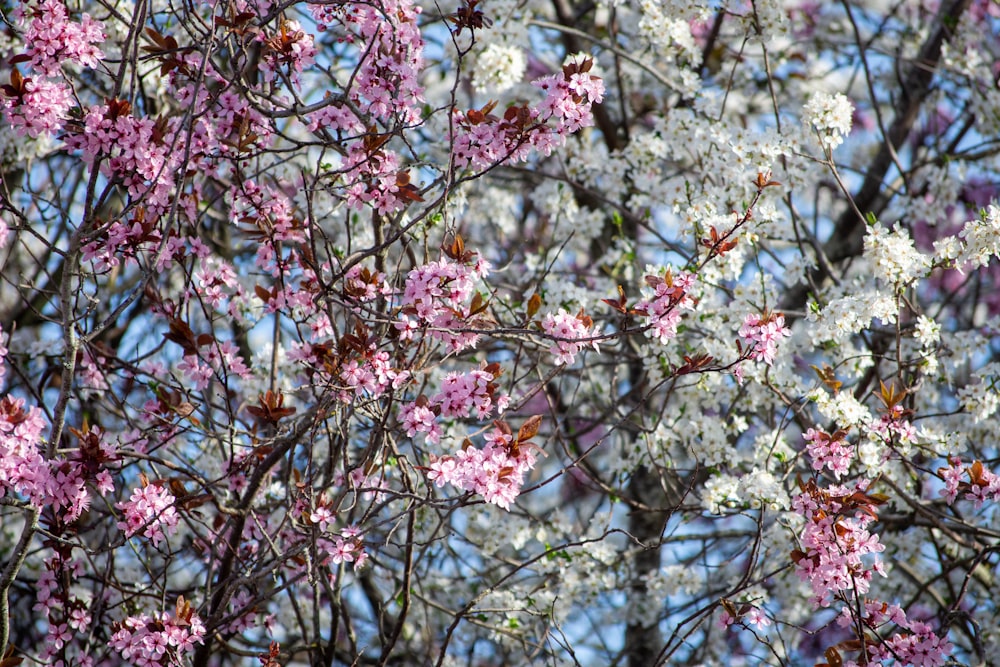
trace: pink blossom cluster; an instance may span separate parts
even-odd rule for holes
[[[344,276],[344,290],[347,297],[362,302],[374,301],[380,295],[387,296],[391,294],[392,290],[387,281],[386,275],[378,271],[372,271],[360,265],[354,265]]]
[[[422,401],[418,398],[417,400],[403,404],[399,411],[398,417],[408,437],[413,437],[419,433],[424,433],[427,441],[433,443],[438,443],[443,432],[441,426],[437,421],[435,408],[424,396]]]
[[[190,286],[198,297],[215,309],[220,309],[232,295],[242,295],[242,288],[237,279],[235,268],[229,262],[214,256],[209,256],[196,262],[196,266]]]
[[[194,649],[194,645],[202,643],[206,629],[201,619],[195,613],[190,613],[187,619],[176,618],[166,611],[155,615],[142,614],[128,617],[120,623],[115,624],[116,630],[108,642],[110,647],[117,651],[135,667],[163,667],[183,664],[183,657]]]
[[[883,438],[886,442],[911,443],[915,441],[917,437],[916,429],[907,418],[907,411],[898,405],[894,405],[881,415],[879,420],[871,425],[871,431]]]
[[[434,443],[438,442],[442,433],[441,427],[436,418],[440,416],[447,418],[460,418],[467,417],[474,411],[477,419],[482,420],[490,417],[495,409],[498,415],[503,413],[509,402],[508,395],[498,395],[497,386],[494,382],[500,370],[494,365],[464,373],[456,372],[446,375],[441,384],[441,391],[429,399],[422,395],[416,400],[402,405],[399,412],[399,418],[408,436],[412,437],[418,433],[425,433],[428,441]]]
[[[826,607],[847,594],[862,597],[868,592],[874,571],[886,577],[879,554],[885,549],[877,534],[871,533],[867,528],[878,519],[874,508],[878,500],[864,493],[869,481],[863,480],[853,488],[838,486],[821,489],[812,480],[802,486],[802,491],[793,498],[793,509],[807,519],[801,537],[801,549],[793,552],[796,570],[800,578],[810,584],[813,592],[812,602],[818,607]]]
[[[477,255],[459,261],[447,256],[411,270],[407,275],[400,298],[400,317],[394,324],[403,342],[412,339],[417,329],[428,327],[430,337],[442,341],[452,351],[461,351],[475,346],[479,337],[474,331],[454,331],[471,328],[473,314],[468,303],[473,294],[476,282],[489,274],[490,264]]]
[[[509,401],[509,397],[505,395],[497,395],[496,376],[489,368],[485,367],[465,373],[455,372],[447,374],[441,382],[441,391],[431,398],[431,403],[440,407],[440,414],[444,417],[467,417],[474,409],[477,419],[483,420],[490,416],[495,407],[498,414],[502,414]]]
[[[810,428],[803,436],[807,443],[807,449],[813,470],[820,471],[826,468],[831,471],[838,480],[847,473],[854,456],[854,448],[846,439],[847,433],[841,429],[832,434],[827,433],[821,430]]]
[[[421,198],[416,188],[412,185],[398,155],[386,145],[393,133],[379,134],[374,123],[366,129],[359,116],[380,121],[392,126],[417,124],[422,116],[423,90],[417,80],[423,65],[423,39],[416,19],[422,10],[410,0],[380,0],[374,3],[315,4],[309,6],[322,32],[339,25],[343,41],[357,45],[362,54],[345,96],[310,114],[308,124],[310,130],[352,135],[342,167],[348,206],[357,209],[369,206],[382,214],[395,213]]]
[[[865,600],[861,613],[861,623],[876,636],[885,637],[893,625],[898,631],[880,642],[866,641],[867,661],[850,660],[843,663],[845,667],[860,667],[864,665],[909,665],[913,667],[940,667],[945,664],[954,647],[946,638],[935,633],[930,625],[924,622],[907,618],[905,611],[898,605],[875,600]],[[836,622],[842,627],[856,627],[857,607],[845,607]]]
[[[99,162],[101,173],[108,178],[118,180],[133,199],[142,199],[151,219],[169,210],[174,189],[177,166],[183,157],[183,151],[175,150],[170,135],[152,119],[134,117],[130,103],[120,100],[109,100],[105,103],[92,106],[86,110],[82,123],[66,135],[65,142],[68,149],[81,151],[83,162],[91,166]],[[135,233],[149,234],[141,223],[138,228],[131,226],[122,231],[119,243],[135,239]],[[118,247],[108,238],[104,242],[112,246],[111,253],[116,252]]]
[[[161,236],[153,221],[146,222],[135,219],[131,221],[113,221],[104,229],[102,234],[84,245],[82,258],[83,262],[93,262],[96,272],[106,272],[121,265],[121,260],[125,258],[126,264],[137,265],[137,258],[142,251],[156,253],[160,244]]]
[[[103,496],[114,489],[114,483],[104,464],[116,458],[114,448],[105,441],[103,432],[98,428],[68,429],[79,438],[80,446],[65,459],[47,460],[38,448],[44,426],[41,410],[36,407],[24,409],[24,399],[5,396],[0,402],[0,497],[5,496],[8,491],[25,496],[32,505],[59,513],[61,520],[72,524],[89,507],[90,499],[88,484],[94,485]]]
[[[341,384],[347,386],[339,395],[341,401],[348,402],[356,396],[380,397],[387,389],[403,386],[410,376],[408,371],[400,370],[393,366],[389,352],[385,350],[378,350],[373,342],[360,357],[350,359],[341,365],[339,376]]]
[[[591,105],[603,102],[604,84],[602,79],[592,74],[593,61],[588,57],[575,56],[565,65],[560,73],[536,80],[531,84],[546,93],[546,98],[538,107],[539,118],[542,122],[554,117],[557,121],[554,131],[561,137],[593,124]]]
[[[275,81],[278,71],[287,71],[291,81],[298,83],[304,70],[314,63],[317,51],[312,35],[304,31],[298,20],[282,20],[275,34],[269,34],[262,30],[258,35],[258,39],[264,46],[260,66],[264,81],[269,83]]]
[[[282,253],[276,246],[280,241],[292,248],[306,240],[304,225],[295,218],[292,203],[284,193],[252,179],[246,179],[231,189],[228,196],[231,203],[230,220],[259,241],[255,261],[258,267],[275,278],[284,277],[288,272],[288,268],[298,255],[296,250],[290,249]]]
[[[82,600],[66,593],[63,589],[65,582],[78,579],[84,573],[84,562],[54,553],[44,560],[44,565],[35,584],[36,602],[33,607],[33,611],[42,612],[48,626],[46,640],[43,651],[39,657],[42,661],[48,660],[53,664],[67,664],[58,658],[65,657],[75,632],[88,632],[92,619],[88,605]],[[80,656],[74,656],[73,665],[87,665],[93,663]]]
[[[23,15],[31,17],[23,36],[30,64],[37,72],[49,77],[59,76],[63,63],[73,63],[92,69],[105,57],[98,46],[106,39],[102,23],[93,19],[89,14],[84,13],[78,23],[70,20],[65,4],[60,0],[40,0],[36,6],[23,9]]]
[[[117,523],[117,527],[125,531],[126,537],[131,537],[141,531],[143,536],[151,540],[154,546],[164,539],[164,528],[171,533],[175,533],[179,522],[179,515],[174,507],[175,497],[159,483],[146,483],[134,489],[129,500],[117,503],[116,507],[123,512],[124,520]]]
[[[340,101],[331,100],[328,96],[327,103],[321,108],[309,114],[307,128],[312,132],[323,130],[337,136],[338,134],[361,135],[365,130],[365,126],[349,106]],[[326,8],[332,5],[321,5]]]
[[[51,472],[48,463],[38,448],[45,425],[41,411],[36,405],[25,409],[25,400],[7,395],[0,399],[0,497],[4,497],[8,491],[28,497],[29,501],[38,508],[49,504],[49,492],[52,486]]]
[[[695,283],[695,275],[682,271],[675,276],[668,270],[663,276],[646,275],[645,282],[654,289],[653,295],[638,302],[635,311],[649,318],[649,335],[659,340],[660,344],[665,344],[677,335],[677,328],[682,317],[681,310],[692,310],[697,302],[689,294]]]
[[[385,121],[396,119],[405,124],[418,123],[421,114],[419,105],[423,100],[423,90],[418,81],[418,74],[423,68],[423,39],[416,20],[422,9],[410,0],[378,0],[372,3],[328,3],[309,5],[320,31],[335,30],[338,23],[343,31],[342,40],[356,44],[364,55],[353,81],[354,85],[348,93],[361,112]]]
[[[453,116],[455,131],[452,152],[454,164],[459,168],[469,166],[478,170],[484,170],[506,161],[525,161],[533,148],[546,156],[563,143],[568,135],[593,123],[591,106],[602,101],[604,90],[603,81],[589,72],[594,62],[587,58],[575,60],[564,66],[562,72],[538,79],[532,83],[547,94],[545,98],[535,109],[526,105],[509,107],[501,118],[491,115],[494,104],[465,113],[455,110]]]
[[[346,202],[351,208],[360,209],[369,205],[381,214],[389,214],[403,209],[409,201],[404,193],[407,191],[399,177],[402,170],[399,156],[394,152],[381,147],[376,149],[363,139],[351,144],[344,162],[345,181],[350,184],[347,189]],[[376,135],[365,135],[369,138]]]
[[[341,345],[338,354],[331,343],[293,344],[288,351],[288,359],[305,365],[313,381],[331,383],[339,388],[337,395],[339,401],[346,403],[362,397],[377,398],[389,389],[402,387],[410,378],[409,372],[395,367],[388,351],[378,349],[375,343],[366,344],[355,340],[356,346]]]
[[[70,20],[65,4],[60,0],[41,0],[35,7],[26,6],[19,10],[24,28],[23,40],[27,48],[25,53],[14,58],[14,64],[27,61],[37,76],[21,77],[19,73],[12,76],[12,86],[6,86],[0,96],[0,106],[7,121],[22,135],[37,137],[43,134],[53,135],[61,129],[74,102],[71,89],[62,78],[61,69],[64,62],[92,68],[104,57],[97,45],[104,41],[103,25],[84,13],[79,22]]]
[[[191,167],[203,171],[205,176],[218,175],[221,166],[227,164],[219,158],[228,157],[233,158],[265,147],[274,131],[271,122],[260,109],[254,107],[247,95],[240,94],[224,74],[220,74],[212,65],[211,60],[205,61],[196,53],[175,56],[182,65],[170,72],[170,84],[176,88],[177,101],[182,107],[196,110],[190,133]],[[200,79],[203,63],[206,77],[222,90],[217,94]],[[201,183],[196,178],[192,185],[196,193]],[[193,221],[196,215],[189,215]],[[185,135],[184,142],[189,142]]]
[[[768,365],[772,365],[776,355],[778,342],[783,338],[791,336],[791,330],[785,326],[784,315],[772,313],[766,313],[762,316],[757,314],[747,314],[738,333],[747,347],[747,353],[750,359],[761,361]]]
[[[73,104],[72,91],[64,82],[43,78],[25,78],[16,94],[6,90],[0,93],[0,106],[6,119],[19,135],[27,135],[34,138],[44,135],[54,135],[61,129]]]
[[[748,625],[752,625],[760,629],[764,629],[772,624],[772,620],[767,615],[765,611],[759,607],[748,604],[741,605],[737,610],[731,603],[728,605],[724,605],[724,610],[717,621],[718,628],[726,628],[736,623],[740,623],[745,627]]]
[[[433,459],[429,467],[428,477],[439,488],[447,484],[481,495],[485,501],[507,510],[520,493],[525,473],[533,468],[536,458],[533,452],[534,445],[513,446],[515,436],[496,426],[487,436],[485,445],[482,449],[471,446],[466,446],[453,455]]]
[[[593,347],[594,351],[599,350],[596,330],[594,329],[592,320],[581,312],[573,316],[564,309],[560,309],[556,314],[547,313],[542,321],[541,325],[544,332],[555,339],[548,352],[554,355],[556,365],[568,365],[573,363],[577,354],[585,347]]]
[[[453,111],[453,123],[455,130],[452,148],[452,155],[455,166],[460,168],[469,166],[477,170],[485,170],[506,161],[519,162],[527,159],[533,146],[548,154],[562,142],[563,138],[553,136],[551,130],[539,121],[539,111],[525,107],[511,107],[502,119],[481,110],[463,113],[457,109]]]
[[[958,458],[951,458],[949,462],[949,466],[941,468],[937,471],[945,482],[945,488],[940,491],[940,495],[946,498],[949,504],[954,503],[961,492],[963,499],[973,501],[977,510],[988,500],[996,502],[1000,500],[1000,476],[985,467],[982,462],[977,460],[967,466],[963,466]],[[963,481],[964,476],[968,476],[969,482]]]
[[[364,543],[359,529],[351,526],[342,530],[338,536],[325,536],[317,540],[317,545],[322,552],[326,554],[322,562],[323,565],[338,565],[342,563],[353,563],[354,571],[362,568],[368,560],[368,555],[364,548]]]

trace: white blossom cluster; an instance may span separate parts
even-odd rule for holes
[[[873,263],[876,277],[889,284],[901,288],[908,285],[918,278],[925,276],[931,267],[931,259],[916,249],[912,239],[905,229],[897,225],[890,231],[880,224],[869,225],[864,242],[864,254]]]
[[[897,308],[892,296],[870,288],[859,288],[857,292],[832,299],[819,313],[810,312],[808,318],[813,324],[810,333],[815,344],[819,344],[826,341],[841,342],[870,325],[873,320],[879,320],[884,325],[896,322]]]
[[[823,390],[817,390],[810,395],[821,415],[825,418],[835,423],[842,428],[847,428],[866,425],[872,423],[874,419],[869,409],[862,403],[849,391],[840,391],[833,395]]]
[[[973,416],[974,421],[978,423],[988,419],[994,415],[1000,407],[1000,391],[996,384],[997,377],[988,374],[988,369],[983,369],[983,373],[979,377],[977,382],[971,383],[958,390],[959,399],[964,410]],[[995,364],[989,364],[993,371],[999,370]]]
[[[965,246],[959,257],[959,266],[968,263],[974,268],[986,266],[993,257],[1000,256],[1000,207],[992,203],[986,210],[982,211],[980,216],[968,221],[958,236],[965,241]]]
[[[476,59],[476,64],[473,76],[474,87],[478,92],[492,94],[505,92],[523,79],[527,64],[523,49],[519,47],[506,44],[492,43],[486,46]]]
[[[702,504],[710,514],[721,514],[725,508],[737,506],[742,502],[739,492],[739,479],[731,475],[721,474],[710,477],[705,483],[702,494]]]
[[[851,129],[852,123],[853,106],[844,94],[837,93],[832,95],[824,93],[816,93],[808,100],[803,109],[803,118],[806,124],[810,125],[819,133],[822,145],[827,149],[831,150],[842,144],[844,139]]]
[[[925,350],[932,348],[940,341],[941,329],[940,324],[925,315],[919,315],[915,325],[915,338]]]

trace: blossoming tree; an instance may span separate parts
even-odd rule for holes
[[[1000,149],[1000,9],[988,0],[817,3],[801,1],[501,0],[211,0],[202,3],[60,0],[5,0],[0,54],[0,666],[241,665],[906,665],[985,664],[1000,651],[997,511],[1000,457],[994,439],[1000,376]]]

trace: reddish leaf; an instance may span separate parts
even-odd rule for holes
[[[542,415],[534,415],[524,422],[519,429],[517,437],[517,440],[522,443],[534,437],[538,432],[542,419]]]
[[[542,300],[539,294],[536,292],[529,298],[527,306],[527,315],[529,320],[535,316],[539,310],[542,304]]]

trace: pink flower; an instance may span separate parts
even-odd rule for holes
[[[61,130],[73,103],[72,92],[66,84],[57,80],[41,77],[24,80],[23,93],[20,97],[9,99],[0,92],[0,104],[8,121],[20,136],[27,135],[34,138],[44,134],[53,135]]]
[[[853,447],[846,443],[846,432],[838,431],[832,435],[810,428],[803,437],[808,443],[807,448],[813,469],[820,472],[825,466],[839,479],[846,474],[852,461],[854,454]]]
[[[791,336],[791,330],[784,326],[785,322],[783,314],[766,313],[763,317],[756,314],[748,314],[738,333],[747,345],[747,354],[750,359],[762,361],[768,365],[772,365],[776,355],[778,342],[783,338]]]
[[[117,503],[116,506],[123,511],[124,521],[118,522],[117,527],[125,531],[127,537],[131,537],[140,531],[156,545],[164,538],[163,527],[173,534],[179,522],[179,515],[174,507],[175,497],[159,484],[148,484],[133,490],[130,500]]]
[[[696,302],[689,294],[695,282],[695,275],[681,271],[676,277],[668,270],[664,276],[646,275],[645,282],[654,289],[654,294],[649,298],[641,300],[634,309],[649,318],[649,335],[659,340],[662,345],[676,336],[677,328],[682,318],[681,310],[692,310]]]
[[[548,351],[556,357],[555,361],[556,365],[567,365],[573,363],[577,354],[585,347],[590,346],[595,350],[599,350],[597,340],[585,340],[596,338],[596,331],[591,330],[592,320],[581,312],[577,315],[571,315],[562,308],[554,315],[550,313],[545,315],[542,322],[543,331],[556,340]]]
[[[333,521],[334,517],[329,508],[321,505],[314,510],[310,515],[310,521],[319,527],[319,530],[325,532]]]

